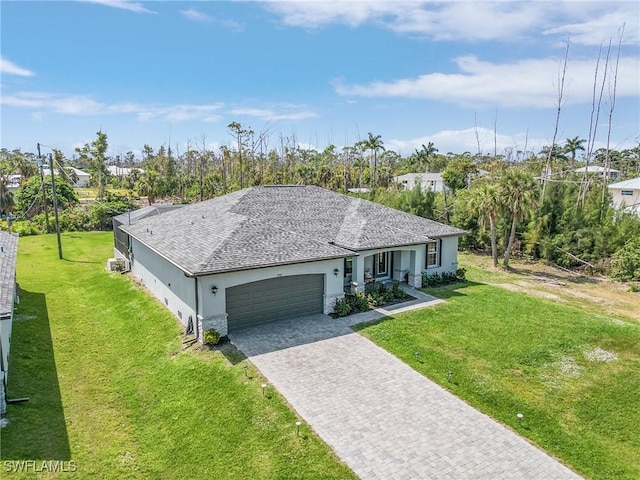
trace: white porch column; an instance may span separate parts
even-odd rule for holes
[[[365,286],[364,277],[364,255],[352,256],[352,281],[357,283],[357,288],[359,292],[364,292],[364,284]]]
[[[423,250],[412,250],[410,253],[410,262],[408,278],[408,285],[418,288],[422,287],[422,273],[424,261],[423,255]]]

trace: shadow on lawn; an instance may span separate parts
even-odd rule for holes
[[[21,397],[30,397],[29,402],[8,405],[7,410],[8,425],[2,429],[2,460],[70,460],[70,449],[59,385],[45,294],[22,290],[20,296],[21,302],[17,309],[13,324],[8,379],[8,393],[10,398]]]
[[[481,286],[486,284],[467,280],[463,283],[458,283],[436,287],[423,288],[423,291],[427,294],[443,300],[459,296],[466,296],[465,290],[472,287]]]

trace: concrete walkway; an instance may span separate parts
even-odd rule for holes
[[[231,340],[256,366],[288,401],[298,413],[361,479],[408,479],[495,480],[500,479],[547,480],[576,479],[580,477],[506,428],[479,412],[412,369],[397,358],[351,330],[349,325],[382,317],[386,312],[374,311],[339,319],[320,315],[249,328],[232,333]],[[397,305],[395,312],[424,307],[440,301],[421,295],[412,305]]]

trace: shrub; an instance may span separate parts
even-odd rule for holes
[[[338,317],[343,317],[348,315],[352,310],[350,303],[346,297],[341,299],[337,299],[333,306],[334,312]]]
[[[361,292],[357,292],[356,294],[351,296],[350,300],[352,301],[352,306],[354,310],[358,312],[362,312],[366,311],[370,309],[369,304],[365,295]]]
[[[627,241],[624,246],[618,249],[613,256],[612,261],[611,276],[616,279],[623,281],[640,281],[640,237],[638,238],[632,238]]]
[[[407,296],[405,292],[400,287],[400,282],[396,280],[395,279],[392,283],[392,287],[391,292],[393,296],[393,298],[397,299],[401,299],[406,297]]]
[[[435,287],[449,284],[458,282],[462,282],[466,281],[466,269],[460,267],[455,273],[451,272],[446,272],[429,274],[425,271],[422,275],[422,283],[423,287]]]
[[[205,330],[203,333],[203,339],[204,343],[211,345],[216,345],[220,340],[220,335],[218,331],[212,328],[212,329]]]
[[[636,293],[640,291],[640,286],[639,288],[638,284],[633,284],[632,282],[629,287],[629,292]]]

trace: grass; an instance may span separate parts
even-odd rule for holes
[[[435,307],[396,315],[391,319],[370,325],[358,326],[360,332],[416,369],[482,411],[517,431],[585,477],[593,479],[640,479],[640,407],[640,326],[633,320],[599,313],[481,283],[494,277],[488,271],[471,267],[466,274],[470,282],[425,291],[448,301]],[[524,413],[523,424],[517,424],[516,413]],[[600,358],[613,361],[589,360],[590,356],[600,353]],[[453,372],[450,382],[447,377],[449,371]]]
[[[13,329],[8,389],[11,397],[30,396],[29,403],[8,405],[9,425],[2,430],[2,461],[45,460],[73,461],[78,469],[73,478],[187,478],[191,479],[284,478],[355,478],[353,474],[306,425],[298,436],[295,430],[296,414],[273,388],[264,398],[260,386],[264,380],[251,365],[245,377],[244,362],[231,362],[218,351],[182,348],[179,325],[161,305],[136,287],[127,276],[106,272],[104,266],[113,249],[111,233],[63,234],[64,261],[58,260],[54,235],[20,238],[18,276],[22,293]],[[17,478],[32,478],[33,471],[14,474]],[[69,475],[64,473],[41,476]]]

